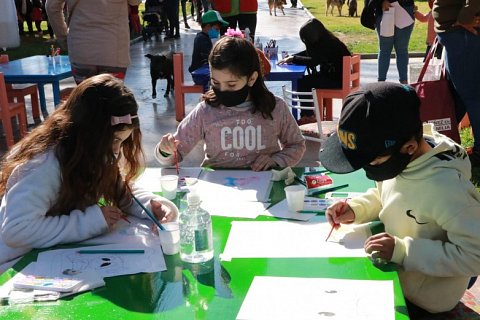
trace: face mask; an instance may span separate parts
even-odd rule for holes
[[[246,101],[247,98],[250,91],[250,88],[247,83],[244,87],[236,91],[221,91],[217,88],[216,87],[212,87],[213,90],[215,94],[216,98],[219,103],[224,105],[227,107],[232,107],[240,104]]]
[[[208,32],[209,37],[210,39],[214,39],[219,38],[220,34],[219,30],[215,29],[216,28],[211,28]]]
[[[383,163],[379,165],[367,165],[363,168],[366,172],[366,176],[370,179],[376,181],[382,181],[391,179],[395,177],[401,173],[407,166],[412,156],[408,154],[402,153],[398,151],[391,155],[391,156],[388,160]]]

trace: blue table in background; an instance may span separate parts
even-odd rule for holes
[[[289,64],[277,65],[278,61],[278,55],[276,59],[270,59],[271,69],[270,73],[265,76],[265,81],[290,81],[291,85],[292,91],[297,91],[297,83],[298,79],[304,75],[306,70],[306,66],[302,65]],[[292,109],[293,116],[297,119],[297,109]]]
[[[59,81],[68,78],[72,76],[70,61],[68,56],[60,56],[60,61],[56,63],[49,63],[49,59],[47,56],[37,55],[8,62],[4,64],[0,64],[0,72],[4,73],[6,83],[15,84],[35,83],[38,87],[41,109],[43,114],[47,113],[44,85],[52,83],[54,102],[55,106],[60,103],[60,92]]]

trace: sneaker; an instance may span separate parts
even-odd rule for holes
[[[310,123],[315,123],[316,121],[316,119],[314,115],[310,115],[312,116],[303,116],[298,120],[297,121],[298,126]]]
[[[179,39],[180,38],[180,34],[175,34],[174,37],[175,39]]]
[[[185,23],[185,29],[190,29],[190,25],[189,27],[188,23]]]
[[[163,38],[165,39],[163,40],[170,40],[175,38],[172,36],[167,36]]]

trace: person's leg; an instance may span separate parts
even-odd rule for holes
[[[396,55],[396,60],[397,68],[399,75],[399,83],[408,83],[408,64],[409,60],[408,53],[408,47],[410,38],[414,25],[413,23],[411,26],[406,27],[402,29],[395,27],[394,44],[395,51]]]
[[[394,37],[384,37],[380,35],[380,23],[381,19],[377,19],[376,24],[376,28],[379,46],[378,61],[378,81],[385,81],[387,76],[388,69],[389,69],[391,53],[393,48],[394,41]]]
[[[255,14],[242,14],[238,15],[238,23],[240,30],[244,30],[248,27],[250,30],[250,36],[252,40],[252,42],[254,42],[257,20],[257,15]]]
[[[168,28],[166,28],[166,35],[165,39],[172,39],[174,34],[175,24],[175,18],[174,16],[175,12],[174,5],[174,1],[167,1],[166,6],[166,14],[168,21]]]
[[[203,11],[204,12],[208,11],[209,9],[210,11],[209,1],[207,0],[201,0]]]
[[[187,14],[186,1],[188,0],[181,0],[182,13],[183,17],[184,25],[186,29],[188,29],[190,28],[187,22]]]
[[[465,30],[461,29],[456,31],[442,33],[438,34],[440,42],[444,46],[446,62],[446,68],[451,81],[459,98],[464,105],[468,114],[472,128],[474,137],[474,149],[480,153],[480,92],[479,88],[480,62],[480,37],[473,34]]]
[[[180,37],[179,26],[179,7],[180,5],[179,0],[173,0],[173,17],[172,15],[174,26],[174,36],[175,38],[179,38]]]

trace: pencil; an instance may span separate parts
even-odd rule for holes
[[[325,169],[321,169],[321,170],[314,171],[304,172],[304,175],[309,175],[323,173],[327,172],[329,171]]]
[[[305,187],[307,186],[305,182],[299,178],[295,176],[294,179],[295,181],[305,186]]]
[[[147,215],[160,229],[161,230],[165,230],[165,229],[152,213],[132,194],[131,195],[132,197],[135,202],[144,210]]]
[[[174,151],[174,156],[175,162],[176,172],[178,176],[179,174],[179,167],[178,162],[177,151]]]
[[[176,171],[177,175],[179,175],[179,168],[178,161],[177,150],[176,148],[178,144],[178,142],[179,141],[175,140],[175,147],[174,156]]]
[[[343,188],[347,187],[350,185],[348,184],[343,184],[338,186],[327,188],[311,193],[310,196],[314,196],[324,194],[333,191]]]
[[[130,224],[131,223],[127,217],[126,215],[121,215],[120,218]]]
[[[325,241],[326,242],[327,242],[336,226],[338,226],[340,225],[334,222],[332,225],[332,227]],[[341,211],[343,211],[346,205],[347,201],[347,200],[346,198],[343,202],[343,204],[341,208]]]
[[[297,210],[297,213],[307,213],[307,214],[309,213],[320,214],[325,212],[326,211],[316,210]]]
[[[122,249],[117,250],[113,249],[83,249],[85,250],[81,250],[77,251],[77,253],[82,254],[143,254],[146,252],[143,250],[138,250],[134,249],[130,250]]]

